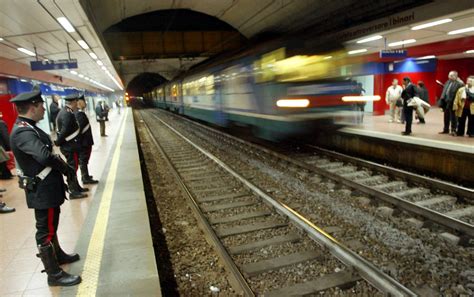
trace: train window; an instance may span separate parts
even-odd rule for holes
[[[208,95],[213,95],[214,93],[214,77],[215,76],[211,75],[207,77],[206,80],[205,87],[207,96]]]

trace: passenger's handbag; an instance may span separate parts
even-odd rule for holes
[[[437,101],[437,105],[442,109],[444,109],[442,110],[446,109],[447,104],[445,100],[442,98]]]
[[[0,146],[0,163],[6,162],[10,160],[10,157],[3,147]]]
[[[403,101],[400,97],[398,100],[397,98],[396,105],[398,107],[402,107],[403,105]]]

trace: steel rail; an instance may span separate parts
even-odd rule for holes
[[[201,210],[195,198],[183,181],[176,168],[172,163],[169,157],[153,135],[149,126],[143,118],[142,114],[139,114],[142,120],[145,128],[150,137],[151,140],[171,170],[172,173],[179,186],[185,194],[191,208],[198,223],[211,244],[213,244],[217,252],[231,276],[234,278],[230,280],[234,288],[238,294],[242,294],[245,296],[255,296],[255,295],[233,260],[219,239]]]
[[[376,198],[399,208],[410,213],[418,215],[430,221],[431,221],[474,238],[474,225],[468,223],[448,216],[423,206],[421,206],[390,194],[351,180],[317,167],[298,160],[295,160],[279,153],[273,151],[259,145],[248,142],[236,137],[211,128],[199,123],[190,120],[183,117],[179,117],[181,119],[185,119],[189,122],[199,126],[211,132],[233,140],[242,144],[263,152],[288,163],[299,167],[311,173],[317,174],[365,194]],[[177,117],[176,115],[172,114],[172,116]]]
[[[347,266],[353,268],[367,281],[382,292],[391,296],[417,296],[416,294],[389,276],[369,262],[355,253],[323,230],[315,225],[289,206],[271,197],[263,190],[242,176],[225,163],[212,154],[190,140],[157,116],[152,114],[156,119],[184,140],[236,178],[275,209],[280,213],[284,215],[297,226],[306,232],[311,238],[324,247],[332,254]]]

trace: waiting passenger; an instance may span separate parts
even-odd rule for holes
[[[58,95],[54,94],[52,97],[52,101],[50,105],[50,120],[53,126],[53,130],[55,134],[57,132],[56,121],[57,116],[60,111],[59,102],[60,97]]]
[[[439,134],[447,134],[456,135],[457,123],[457,118],[453,109],[453,105],[456,94],[458,90],[463,85],[458,80],[458,73],[455,71],[450,71],[448,77],[448,81],[444,85],[439,105],[443,109],[444,115],[444,126],[443,131],[439,132]],[[449,130],[451,126],[451,131]]]
[[[100,127],[100,134],[102,137],[106,137],[107,136],[105,130],[105,121],[108,121],[108,113],[109,109],[107,105],[104,101],[100,101],[97,105],[95,110],[96,114],[96,118],[99,123]]]
[[[467,135],[470,137],[474,137],[474,76],[469,76],[467,80],[466,86],[459,89],[457,93],[454,101],[453,108],[458,119],[457,136],[464,136],[465,131],[466,121],[468,122],[467,127]]]
[[[413,117],[413,107],[409,105],[410,100],[412,100],[417,94],[417,92],[415,86],[411,83],[411,79],[408,77],[404,77],[403,80],[404,89],[401,95],[401,96],[403,100],[403,112],[405,116],[405,124],[406,122],[405,131],[401,133],[403,134],[401,135],[411,135],[412,131],[411,129]]]
[[[401,114],[400,108],[397,104],[397,103],[400,99],[401,102],[401,96],[403,89],[399,84],[398,86],[398,79],[393,79],[392,84],[387,90],[385,99],[390,108],[390,119],[389,121],[390,123],[395,121],[395,117],[398,123],[400,123],[400,112]]]

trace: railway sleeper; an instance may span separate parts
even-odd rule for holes
[[[339,169],[344,166],[344,163],[342,162],[330,162],[332,163],[323,164],[325,165],[320,165],[316,164],[316,165],[318,168],[328,170],[328,171],[331,170]]]
[[[212,225],[229,223],[249,219],[263,217],[272,215],[271,214],[271,212],[267,210],[261,210],[263,211],[259,211],[249,212],[245,213],[231,216],[215,217],[211,217],[208,219],[209,221]]]
[[[454,204],[456,203],[457,198],[452,196],[444,195],[440,196],[437,196],[426,200],[415,202],[415,204],[420,206],[427,207],[431,207],[437,204],[443,203]]]
[[[397,188],[401,187],[406,186],[406,183],[403,181],[392,181],[394,182],[390,182],[378,185],[373,186],[373,188],[380,190],[384,190],[382,191],[389,189]]]
[[[417,187],[419,188],[414,188],[399,192],[393,193],[393,195],[394,195],[401,198],[408,197],[414,195],[418,195],[429,194],[430,192],[430,190],[425,188]]]
[[[340,174],[340,176],[348,179],[356,179],[362,177],[366,177],[367,172],[365,171],[359,170],[361,171],[357,171],[348,173],[344,173]]]
[[[279,297],[292,296],[296,292],[302,296],[313,294],[337,287],[343,289],[348,289],[354,286],[356,282],[362,279],[358,274],[354,274],[352,271],[346,270],[322,276],[314,280],[285,287],[264,293],[264,296],[275,297]]]
[[[265,221],[267,222],[262,222],[250,224],[231,227],[224,227],[216,228],[216,233],[219,238],[222,238],[230,236],[253,232],[262,230],[286,227],[289,225],[285,222],[271,221]]]
[[[360,179],[356,179],[355,182],[362,184],[373,183],[378,182],[382,182],[387,180],[387,177],[382,175],[374,175],[376,176],[372,176]]]
[[[225,191],[232,192],[233,190],[233,188],[231,188],[227,185],[228,186],[216,187],[211,189],[193,190],[192,191],[194,194],[199,195],[208,195],[215,192],[220,191],[227,190]]]
[[[208,196],[201,198],[196,198],[197,201],[201,203],[218,201],[223,200],[238,198],[246,197],[250,198],[253,197],[251,193],[245,192],[237,192],[233,193],[225,194],[220,195]]]
[[[296,242],[302,239],[298,234],[287,234],[289,235],[276,236],[270,239],[259,241],[249,243],[236,246],[232,246],[228,249],[231,254],[236,255],[251,251],[258,250],[270,246],[274,246],[283,244],[291,242]]]
[[[311,251],[306,251],[294,253],[289,255],[279,257],[246,264],[241,266],[243,273],[249,277],[255,276],[268,271],[281,269],[289,266],[312,260],[322,260],[326,257],[321,251],[317,250],[309,250]]]
[[[201,206],[202,211],[205,212],[213,212],[223,210],[240,207],[251,206],[256,204],[258,203],[254,200],[249,200],[245,201],[240,201],[228,203],[209,205],[211,206]]]

